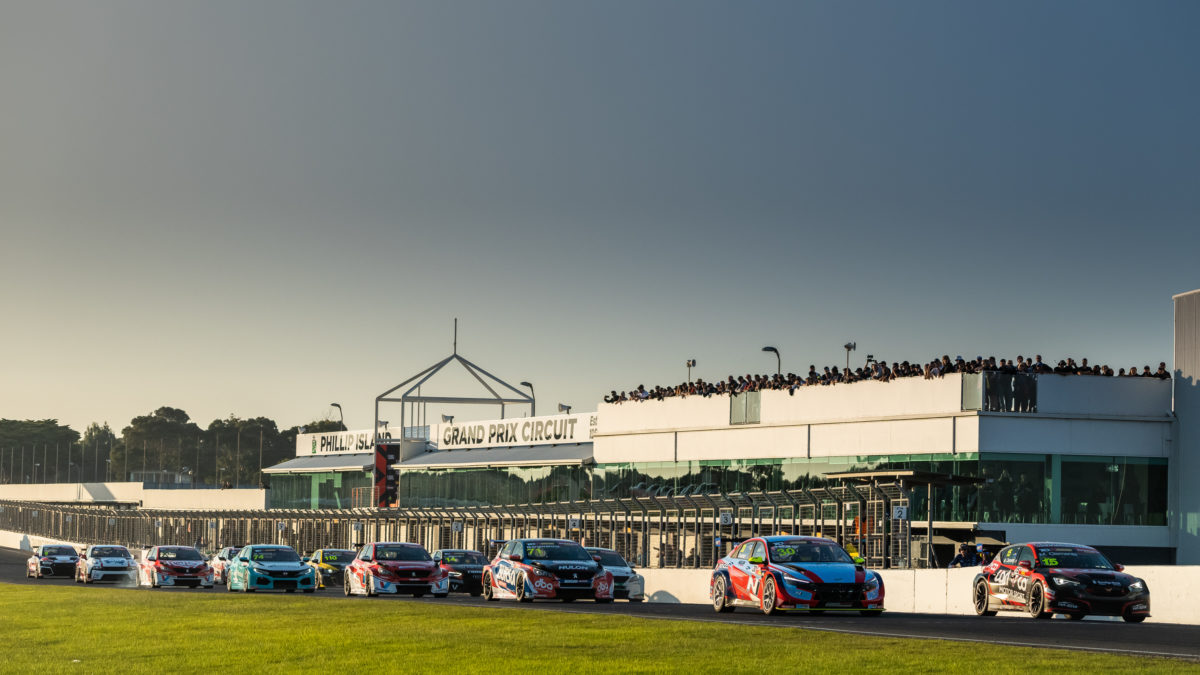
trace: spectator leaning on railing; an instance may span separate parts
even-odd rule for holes
[[[908,377],[939,378],[952,373],[1054,374],[1067,376],[1138,377],[1171,379],[1165,363],[1160,362],[1157,372],[1151,372],[1148,365],[1144,365],[1140,374],[1136,366],[1116,373],[1107,365],[1090,365],[1085,357],[1078,364],[1071,356],[1051,368],[1039,353],[1032,360],[1020,355],[1015,359],[977,356],[972,360],[965,360],[961,355],[952,360],[947,354],[923,364],[908,361],[887,363],[884,359],[869,359],[862,367],[840,371],[837,366],[825,367],[822,372],[811,364],[805,376],[789,374],[728,376],[725,380],[714,384],[700,379],[667,387],[657,386],[648,390],[641,384],[629,392],[612,390],[610,394],[603,397],[604,403],[619,403],[691,396],[737,395],[743,392],[770,390],[785,390],[792,394],[802,386],[826,386],[870,380],[885,382]],[[1024,378],[1014,378],[1012,391],[997,391],[996,400],[988,402],[988,409],[1030,411],[1032,397]]]

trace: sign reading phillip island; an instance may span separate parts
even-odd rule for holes
[[[592,413],[581,414],[469,422],[437,425],[437,431],[433,436],[440,450],[526,445],[567,444],[590,442],[596,430],[596,415]]]
[[[369,430],[354,430],[354,431],[299,434],[296,441],[296,456],[339,454],[352,454],[374,452],[374,434]]]

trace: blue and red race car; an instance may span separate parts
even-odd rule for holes
[[[1087,615],[1121,616],[1126,622],[1139,623],[1150,615],[1150,596],[1145,581],[1123,572],[1123,566],[1113,563],[1096,549],[1085,545],[1057,543],[1026,543],[1007,546],[976,577],[973,583],[972,599],[976,614],[991,617],[999,610],[1023,611],[1037,619],[1049,619],[1056,613],[1066,614],[1069,618],[1078,620]]]
[[[863,567],[863,559],[853,557],[834,541],[819,537],[784,535],[751,538],[743,541],[727,556],[719,560],[710,580],[710,596],[715,612],[728,612],[739,606],[757,608],[767,614],[800,610],[818,614],[827,611],[855,611],[867,616],[876,616],[884,610],[884,587],[882,578],[876,573]]]
[[[483,570],[482,582],[484,599],[512,598],[522,602],[530,602],[535,599],[557,599],[568,602],[578,599],[592,599],[599,603],[611,603],[614,597],[614,581],[612,573],[602,567],[584,548],[574,541],[558,539],[519,539],[507,541],[491,562]]]

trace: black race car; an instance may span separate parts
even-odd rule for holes
[[[482,587],[481,578],[483,567],[489,562],[483,554],[473,550],[449,549],[441,549],[433,553],[433,559],[448,575],[450,583],[449,588],[450,592],[463,592],[475,597],[482,595]]]
[[[972,597],[976,614],[983,616],[994,616],[998,610],[1023,611],[1037,619],[1049,619],[1055,614],[1064,614],[1075,620],[1091,615],[1121,616],[1127,622],[1140,623],[1150,615],[1150,596],[1145,581],[1123,572],[1123,566],[1113,563],[1096,549],[1085,545],[1043,542],[1011,545],[1003,549],[973,582]]]

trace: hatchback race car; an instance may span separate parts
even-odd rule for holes
[[[126,547],[118,545],[89,545],[80,556],[75,569],[75,581],[79,583],[91,583],[101,581],[120,581],[132,583],[136,581],[137,565],[132,555]]]
[[[290,593],[298,589],[308,593],[315,591],[317,583],[315,570],[304,564],[294,550],[289,546],[256,544],[242,548],[231,561],[227,573],[226,587],[228,591],[240,590],[244,592],[252,592],[259,590],[282,589]]]
[[[862,558],[854,558],[835,542],[827,538],[783,535],[751,538],[741,542],[725,557],[720,559],[711,576],[710,596],[715,612],[728,612],[739,606],[757,608],[769,615],[782,611],[807,611],[814,614],[829,611],[855,611],[868,616],[876,616],[884,610],[884,585],[880,575],[863,567]]]
[[[47,576],[72,576],[79,558],[78,552],[71,546],[65,545],[43,545],[34,549],[33,554],[27,561],[26,570],[26,577],[41,578]]]
[[[449,578],[449,591],[467,593],[476,598],[482,594],[482,587],[481,580],[483,568],[488,562],[486,557],[477,551],[460,549],[439,549],[432,554],[433,559]]]
[[[240,551],[240,547],[224,547],[217,552],[209,561],[209,565],[213,570],[216,583],[223,585],[227,583],[227,576],[228,568],[232,560]]]
[[[343,586],[345,596],[358,595],[373,597],[381,593],[392,594],[406,593],[419,598],[430,592],[434,597],[446,597],[449,589],[449,577],[433,560],[424,547],[419,544],[398,542],[378,542],[365,545],[355,559],[345,568]]]
[[[635,572],[630,564],[615,550],[595,547],[584,547],[602,567],[612,573],[614,584],[614,599],[626,599],[632,602],[644,602],[644,578]]]
[[[507,541],[490,563],[484,568],[482,582],[484,597],[489,601],[501,598],[512,598],[522,602],[531,602],[535,599],[558,599],[568,603],[577,599],[592,599],[599,603],[611,603],[614,597],[613,573],[600,566],[584,548],[574,541],[558,539],[518,539]]]
[[[328,548],[316,551],[302,560],[317,572],[318,588],[324,589],[328,587],[339,588],[343,586],[344,569],[356,558],[356,552],[352,550]]]
[[[1139,623],[1150,615],[1150,595],[1145,581],[1123,572],[1123,566],[1112,562],[1095,548],[1082,545],[1058,543],[1026,543],[1007,546],[975,578],[972,589],[972,600],[977,615],[994,616],[998,610],[1023,611],[1037,619],[1048,619],[1058,612],[1078,621],[1088,615],[1121,616],[1126,622]]]
[[[213,588],[215,583],[213,571],[201,553],[195,548],[184,546],[155,546],[146,551],[139,566],[137,582],[139,586],[154,588],[166,587]]]

